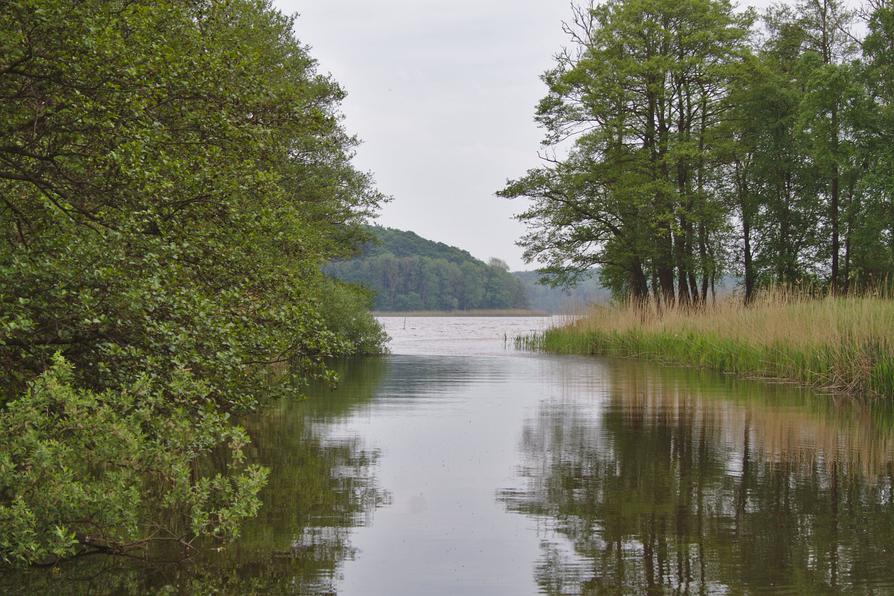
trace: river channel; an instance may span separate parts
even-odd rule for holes
[[[233,546],[178,563],[92,559],[18,577],[4,589],[66,593],[271,593],[367,595],[540,594],[611,594],[894,593],[894,415],[889,404],[859,403],[794,388],[645,363],[525,353],[511,348],[514,335],[542,330],[552,321],[538,318],[382,318],[392,339],[390,355],[340,365],[343,380],[337,389],[315,388],[304,401],[285,400],[244,421],[254,443],[252,457],[272,469],[262,511]]]

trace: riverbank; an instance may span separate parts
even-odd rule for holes
[[[584,317],[566,326],[551,329],[542,334],[518,338],[519,347],[566,354],[587,354],[651,360],[663,363],[707,368],[740,376],[792,382],[842,394],[894,397],[894,301],[873,298],[829,298],[818,300],[796,299],[784,296],[765,297],[748,308],[731,299],[698,311],[674,310],[659,313],[652,309],[640,310],[630,307],[597,307]]]
[[[553,316],[549,313],[540,311],[521,309],[496,309],[492,310],[435,311],[377,311],[372,314],[377,317],[490,317],[546,317]]]

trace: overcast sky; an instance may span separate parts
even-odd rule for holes
[[[466,249],[481,260],[496,256],[506,261],[513,270],[535,268],[523,263],[517,241],[525,227],[511,217],[523,207],[520,200],[510,201],[493,196],[509,180],[538,165],[537,152],[542,135],[533,120],[535,106],[546,90],[538,76],[552,64],[552,57],[566,42],[560,24],[570,16],[568,0],[275,0],[275,5],[286,14],[298,14],[296,36],[310,46],[322,72],[330,72],[349,93],[343,105],[346,128],[364,140],[355,160],[359,169],[373,171],[379,190],[393,197],[377,221],[385,226],[414,231],[422,236]],[[749,4],[764,6],[769,2],[760,0]]]

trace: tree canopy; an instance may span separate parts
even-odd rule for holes
[[[546,164],[511,182],[498,194],[508,198],[526,197],[532,201],[518,218],[529,226],[521,242],[529,262],[538,261],[558,283],[572,283],[582,271],[601,266],[603,280],[616,294],[673,305],[703,303],[724,271],[743,277],[746,301],[763,285],[808,286],[837,293],[876,287],[894,272],[894,216],[889,161],[889,80],[891,2],[873,0],[865,17],[866,38],[858,38],[857,18],[841,0],[804,0],[792,6],[778,5],[758,19],[752,11],[737,12],[727,0],[609,0],[575,8],[566,29],[571,43],[543,78],[549,92],[537,107],[537,119],[545,130]]]
[[[320,272],[323,263],[350,252],[365,237],[361,225],[382,200],[367,176],[349,163],[356,140],[341,128],[338,106],[345,93],[330,77],[320,74],[306,48],[293,36],[293,22],[263,0],[113,1],[10,0],[0,12],[0,377],[0,562],[34,562],[91,549],[121,550],[152,536],[187,541],[202,535],[224,538],[237,533],[239,520],[255,512],[264,471],[243,465],[244,436],[229,418],[274,395],[298,388],[311,377],[329,376],[325,362],[328,357],[379,348],[383,333],[365,311],[368,299],[355,289],[329,280]],[[199,463],[213,448],[229,451],[231,465],[220,473],[202,473]]]

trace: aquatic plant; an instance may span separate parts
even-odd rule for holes
[[[634,305],[594,306],[588,314],[565,326],[551,329],[542,334],[516,339],[516,347],[557,353],[590,354],[645,359],[674,364],[702,367],[739,375],[793,382],[838,393],[894,397],[894,302],[880,297],[830,297],[814,299],[783,292],[768,292],[746,307],[733,298],[695,309],[659,309],[652,305]]]

